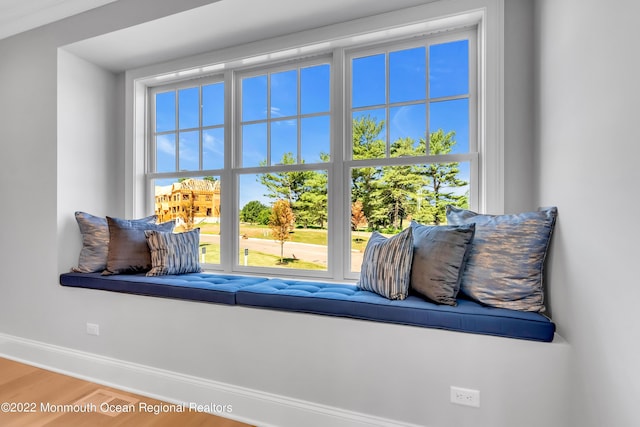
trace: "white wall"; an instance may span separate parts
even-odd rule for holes
[[[0,143],[2,148],[0,175],[5,199],[0,210],[0,221],[2,225],[1,254],[1,268],[4,273],[0,283],[0,324],[3,332],[22,334],[38,339],[46,339],[49,333],[55,335],[54,329],[50,327],[50,305],[46,302],[55,300],[56,291],[51,285],[52,273],[57,270],[56,232],[56,205],[57,201],[56,178],[56,52],[43,46],[42,40],[36,34],[28,33],[20,39],[20,49],[8,41],[0,43]]]
[[[504,208],[505,213],[514,213],[534,210],[539,207],[534,204],[535,186],[533,157],[534,153],[534,128],[535,124],[533,107],[534,91],[534,58],[532,54],[534,40],[533,15],[533,0],[506,0],[505,5],[505,36],[504,41],[505,49],[504,119],[505,123],[504,134],[505,183]]]
[[[123,122],[117,116],[118,107],[112,103],[125,98],[114,90],[123,85],[115,77],[90,65],[62,57],[61,68],[71,72],[61,80],[63,92],[80,94],[75,100],[63,95],[58,100],[58,47],[75,40],[118,29],[146,20],[207,3],[201,0],[183,1],[179,6],[169,1],[163,3],[150,0],[131,0],[124,2],[117,2],[83,14],[0,41],[0,142],[2,149],[0,176],[6,199],[11,207],[0,209],[0,223],[4,225],[0,248],[3,276],[1,283],[3,296],[0,302],[0,331],[45,341],[64,341],[74,334],[74,326],[57,324],[58,320],[76,309],[87,310],[86,305],[61,298],[57,280],[59,251],[65,252],[60,259],[70,260],[78,246],[60,233],[62,246],[58,247],[58,233],[68,229],[74,210],[85,208],[72,202],[86,201],[86,209],[106,210],[108,204],[110,212],[123,212],[124,201],[107,191],[104,199],[89,194],[94,189],[84,184],[99,184],[101,191],[105,190],[102,174],[125,156],[114,148],[123,143],[109,127]],[[68,112],[82,110],[79,133],[70,138]],[[100,153],[106,154],[105,163],[97,168],[90,167]],[[113,170],[112,174],[122,186],[122,173]],[[78,154],[79,170],[72,167],[74,153]],[[59,113],[62,127],[58,130],[58,101],[64,110]],[[65,181],[60,182],[64,191],[59,191],[58,170]],[[95,104],[87,104],[87,97],[96,95]],[[58,221],[58,208],[67,215]],[[90,171],[97,172],[88,176],[80,173]],[[80,77],[73,74],[73,69],[80,72]],[[88,92],[82,95],[83,84]],[[91,148],[83,150],[82,143]]]
[[[79,237],[73,223],[73,211],[79,209],[99,214],[124,212],[124,201],[120,197],[124,164],[122,125],[123,79],[57,48],[74,41],[131,24],[132,15],[143,22],[176,2],[156,0],[151,12],[149,1],[120,1],[72,19],[0,41],[0,127],[2,131],[3,166],[0,170],[4,191],[3,198],[26,208],[0,210],[6,239],[0,240],[1,266],[0,333],[157,368],[375,416],[426,426],[567,426],[565,403],[568,345],[562,340],[548,344],[347,320],[59,287],[57,274],[78,256]],[[505,149],[507,158],[525,167],[531,159],[529,105],[518,100],[530,98],[531,90],[517,88],[528,83],[527,63],[531,62],[531,31],[519,32],[521,22],[530,24],[528,0],[506,0],[507,44],[505,63],[506,81],[516,91],[507,94],[508,118],[504,133],[518,142]],[[535,208],[530,167],[506,169],[508,210]],[[481,389],[482,406],[479,410],[448,404],[450,385]],[[100,337],[85,335],[85,322],[100,323]],[[551,195],[540,200],[547,204],[558,204]],[[81,115],[82,124],[73,123],[75,114]]]
[[[57,124],[57,152],[58,252],[59,272],[66,272],[77,263],[81,242],[76,221],[70,207],[83,211],[90,210],[93,215],[123,217],[122,200],[121,194],[123,182],[122,174],[113,172],[124,168],[123,155],[123,134],[117,128],[117,111],[119,90],[118,77],[61,49],[58,53]]]
[[[559,206],[559,217],[553,243],[550,270],[552,311],[561,331],[573,348],[571,406],[574,426],[639,426],[638,399],[640,392],[640,323],[638,319],[639,281],[636,269],[640,236],[636,223],[640,205],[637,194],[640,175],[638,164],[638,100],[640,96],[640,64],[637,47],[637,18],[640,14],[640,3],[635,0],[607,2],[592,0],[538,0],[536,4],[538,119],[536,174],[539,188],[538,204]]]

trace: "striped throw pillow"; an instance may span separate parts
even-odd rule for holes
[[[199,239],[200,229],[198,228],[193,230],[181,233],[175,233],[155,231],[144,231],[150,251],[152,267],[146,274],[148,276],[157,276],[173,274],[181,274],[202,272],[199,262]]]
[[[372,234],[365,249],[358,286],[365,290],[371,291],[392,300],[404,300],[408,294],[413,254],[413,238],[411,226],[395,236],[387,238],[376,231]]]

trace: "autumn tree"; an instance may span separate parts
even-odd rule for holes
[[[183,226],[185,230],[191,230],[194,228],[195,218],[195,196],[192,191],[189,193],[181,193],[181,210],[179,215],[183,221]]]
[[[367,220],[362,208],[362,201],[357,200],[352,204],[351,211],[351,226],[352,232],[367,224]]]
[[[367,225],[367,219],[365,215],[364,216],[362,201],[357,200],[352,203],[351,210],[351,230],[356,232],[363,226]],[[363,240],[359,237],[356,237],[356,241],[360,241]]]
[[[279,199],[273,204],[269,221],[269,225],[271,229],[272,236],[276,241],[280,242],[280,264],[284,264],[284,258],[283,253],[284,243],[289,240],[291,231],[293,231],[295,223],[295,216],[291,208],[289,201],[284,199]]]

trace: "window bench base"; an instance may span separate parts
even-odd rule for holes
[[[427,301],[418,296],[412,295],[401,301],[387,299],[374,293],[362,290],[355,285],[285,279],[202,273],[148,277],[141,275],[121,275],[103,276],[99,273],[65,273],[60,275],[60,284],[64,286],[95,289],[143,295],[253,307],[351,318],[504,337],[547,342],[552,342],[555,331],[555,324],[542,314],[487,307],[466,299],[458,299],[458,306],[438,305]]]

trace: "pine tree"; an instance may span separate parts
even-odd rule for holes
[[[295,171],[260,174],[257,180],[269,191],[265,196],[274,199],[287,199],[299,222],[305,227],[315,223],[323,228],[328,216],[327,205],[327,171],[302,170],[304,171]],[[281,163],[285,165],[295,164],[296,161],[292,153],[288,152],[283,155]],[[329,162],[329,154],[321,153],[320,157],[323,162]]]
[[[468,207],[468,195],[455,192],[458,188],[466,186],[468,182],[458,178],[460,171],[459,162],[450,162],[446,163],[433,163],[420,167],[419,173],[427,179],[426,188],[422,195],[428,204],[421,206],[421,210],[418,214],[421,221],[438,225],[446,222],[446,205],[452,205],[464,208]],[[429,140],[429,155],[436,155],[449,154],[456,143],[454,130],[446,133],[440,128],[438,131],[431,133]],[[425,139],[421,139],[420,144],[421,149],[426,150]]]
[[[384,158],[386,154],[386,143],[381,137],[385,127],[384,121],[378,122],[373,118],[368,115],[354,118],[352,124],[352,139],[353,159],[358,160]],[[369,219],[369,225],[376,227],[378,222],[385,219],[378,218],[375,214],[378,202],[374,199],[373,194],[376,187],[376,183],[382,173],[382,168],[376,167],[360,167],[352,169],[352,201],[358,200],[362,203],[364,215]]]

